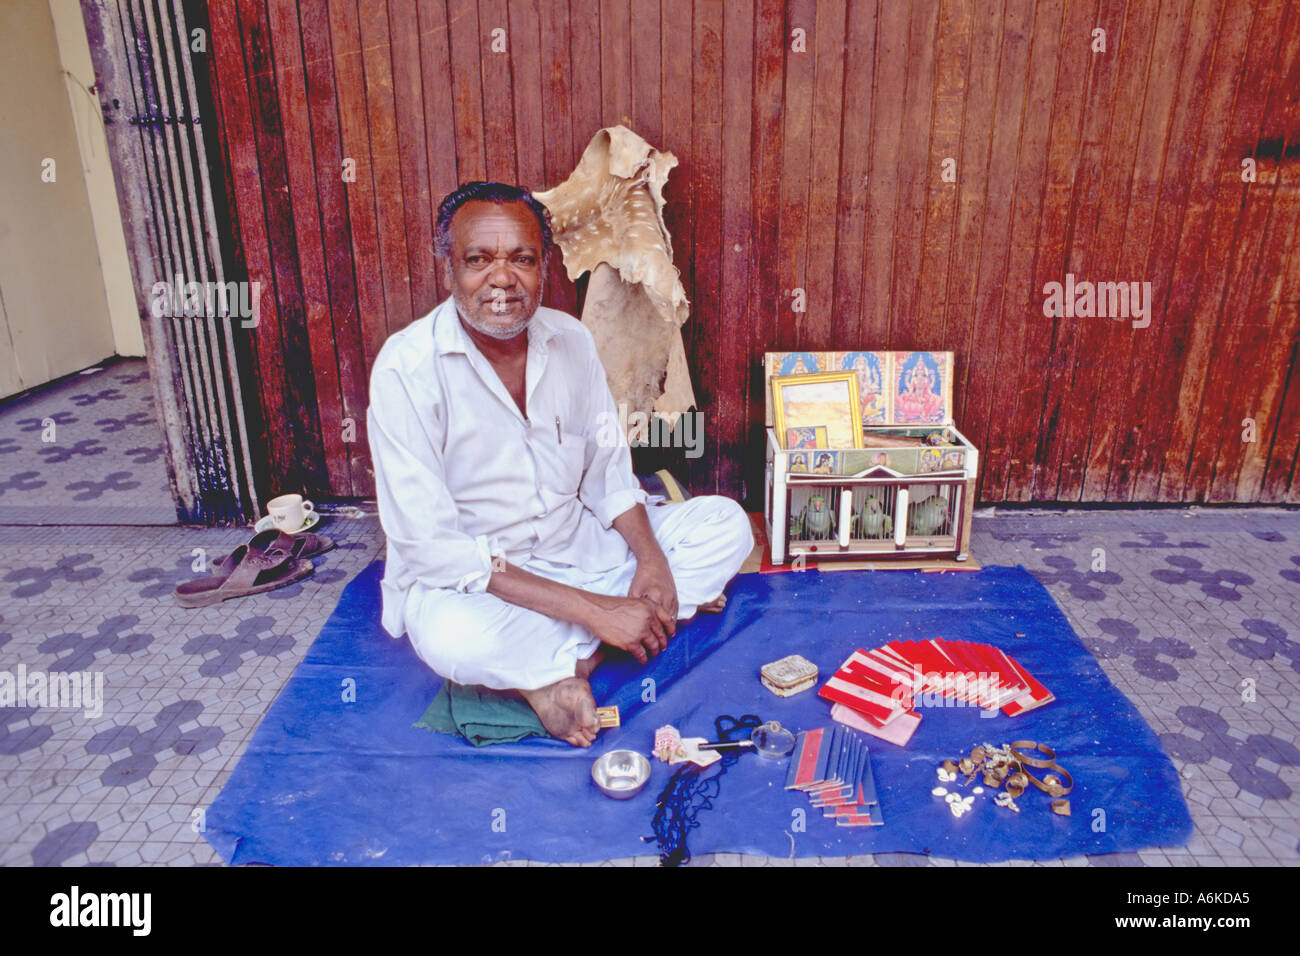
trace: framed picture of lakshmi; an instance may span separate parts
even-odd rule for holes
[[[917,351],[896,353],[892,400],[895,424],[944,424],[950,413],[947,398],[950,386],[949,353]]]

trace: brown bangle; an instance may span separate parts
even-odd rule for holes
[[[1041,791],[1055,798],[1064,797],[1073,790],[1073,780],[1069,772],[1055,762],[1056,753],[1051,747],[1031,741],[1015,741],[1010,744],[1011,755],[1024,767],[1054,770],[1056,774],[1046,774],[1041,781],[1025,771],[1026,779]],[[1024,750],[1037,751],[1046,755],[1046,759],[1026,756]]]

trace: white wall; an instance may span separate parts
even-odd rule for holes
[[[5,0],[0,3],[0,398],[95,364],[115,354],[140,356],[144,349],[97,98],[87,91],[94,81],[78,0]],[[53,160],[54,181],[42,181],[45,160]]]
[[[90,92],[95,77],[78,0],[49,0],[65,84],[76,129],[105,288],[116,353],[122,356],[144,356],[144,342],[107,145],[101,109],[96,96]]]

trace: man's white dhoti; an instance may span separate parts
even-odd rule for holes
[[[462,684],[478,684],[497,689],[535,689],[573,676],[576,663],[593,655],[601,642],[586,628],[507,603],[487,592],[469,593],[451,588],[427,588],[417,583],[408,592],[404,615],[410,640],[420,658],[441,676]],[[717,598],[752,550],[754,540],[747,515],[735,501],[718,495],[647,507],[651,527],[670,564],[678,595],[679,617],[692,617],[699,605]],[[594,573],[536,558],[523,565],[528,572],[590,592],[622,597],[627,594],[638,565],[631,554],[625,563],[605,572]]]

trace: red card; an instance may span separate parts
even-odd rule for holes
[[[842,679],[834,675],[819,691],[819,695],[824,699],[847,706],[865,717],[879,728],[906,711],[901,701],[871,691]]]
[[[1055,700],[1054,695],[1031,675],[1016,661],[1008,655],[1002,652],[1008,664],[1020,679],[1024,681],[1028,688],[1022,695],[1001,709],[1009,716],[1014,716],[1037,708]]]
[[[900,682],[889,677],[884,672],[872,669],[864,663],[859,661],[853,661],[845,668],[838,672],[834,676],[869,690],[882,694],[887,697],[892,697],[896,687],[900,686]]]

